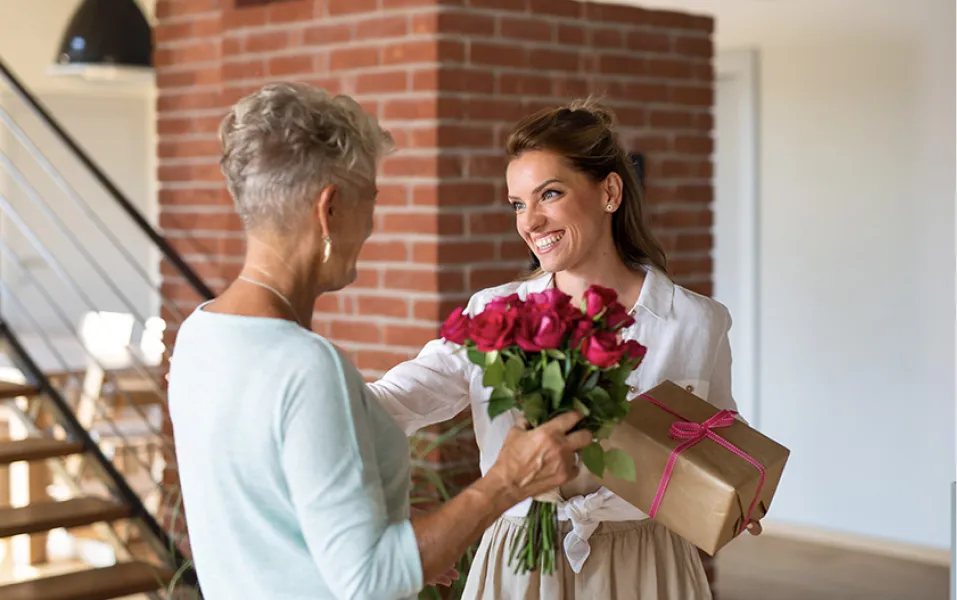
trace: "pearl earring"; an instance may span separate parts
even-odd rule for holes
[[[323,238],[324,243],[323,258],[322,260],[323,264],[327,263],[330,258],[331,254],[331,239],[328,235]]]
[[[614,211],[614,207],[613,204],[609,203],[610,204],[607,204],[605,208],[607,212],[612,212]]]

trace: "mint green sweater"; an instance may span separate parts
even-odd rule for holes
[[[296,600],[355,599],[384,600],[414,597],[423,585],[420,557],[409,517],[410,458],[407,437],[369,392],[357,370],[330,342],[287,321],[211,313],[199,308],[181,325],[170,370],[169,402],[188,529],[199,581],[207,600],[269,599]]]

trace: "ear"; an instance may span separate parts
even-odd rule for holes
[[[315,204],[314,213],[319,225],[323,237],[330,237],[332,229],[331,224],[331,219],[334,211],[338,210],[338,206],[341,196],[339,189],[335,184],[330,184],[323,187],[320,191]]]
[[[602,206],[610,204],[617,210],[621,203],[623,191],[623,181],[617,172],[611,172],[601,184],[603,201]]]

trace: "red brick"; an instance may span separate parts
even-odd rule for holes
[[[156,84],[159,89],[165,89],[170,90],[174,88],[195,87],[199,87],[213,85],[219,83],[222,78],[222,69],[218,66],[209,66],[190,69],[173,71],[159,70],[156,75]]]
[[[268,21],[268,11],[266,6],[261,7],[245,7],[241,9],[227,10],[223,11],[223,30],[229,30],[240,29],[256,27],[260,27]],[[187,3],[190,0],[182,0]]]
[[[506,66],[511,67],[524,67],[529,64],[528,51],[521,46],[498,44],[493,44],[482,42],[472,42],[469,51],[469,62],[474,65]]]
[[[419,99],[411,98],[404,98],[400,99],[389,100],[385,103],[382,116],[384,120],[425,120],[437,118],[437,110],[438,106],[436,100],[431,98],[423,98]]]
[[[223,30],[222,21],[217,14],[209,18],[201,18],[192,22],[192,37],[199,38],[215,36],[221,34]]]
[[[438,215],[431,213],[387,213],[377,215],[377,224],[376,231],[384,233],[435,234],[439,232]]]
[[[529,0],[467,0],[468,6],[479,9],[485,9],[506,10],[522,12],[527,12],[529,9]]]
[[[658,103],[667,102],[669,97],[669,91],[667,86],[661,84],[643,83],[635,83],[626,85],[628,100],[650,103]]]
[[[160,215],[159,225],[161,229],[179,230],[188,229],[200,229],[199,224],[202,230],[213,231],[242,231],[242,224],[235,212],[223,213],[208,213],[204,212],[184,213],[171,213],[163,211]]]
[[[585,44],[587,30],[583,26],[562,24],[558,26],[557,37],[560,44],[574,46],[579,46]]]
[[[537,18],[528,18],[508,17],[504,16],[499,19],[499,27],[500,35],[505,38],[512,38],[524,41],[540,41],[547,42],[553,40],[555,33],[555,28],[553,23]]]
[[[528,74],[502,73],[499,77],[499,92],[503,94],[514,95],[530,95],[547,96],[551,93],[554,79],[554,76],[534,75]]]
[[[524,109],[520,105],[513,101],[496,100],[488,99],[469,99],[464,104],[465,115],[469,120],[478,121],[484,120],[514,122],[519,120],[527,114]]]
[[[669,150],[670,145],[669,139],[663,135],[648,133],[643,133],[627,137],[627,147],[636,151],[645,153],[662,152]]]
[[[358,314],[366,316],[383,316],[397,318],[406,318],[409,314],[409,301],[401,297],[389,297],[361,295],[357,297],[357,310]]]
[[[386,289],[395,290],[425,292],[433,292],[438,291],[438,279],[437,274],[434,269],[420,269],[416,270],[408,269],[394,268],[386,271],[383,283]]]
[[[570,17],[574,18],[580,16],[582,12],[582,4],[574,0],[530,0],[530,9],[533,14],[540,15],[548,14],[565,17]]]
[[[156,3],[155,14],[157,19],[163,20],[176,17],[181,17],[215,11],[220,8],[219,4],[219,0],[161,0]]]
[[[190,182],[195,181],[214,182],[218,182],[222,181],[222,175],[218,164],[200,163],[198,164],[189,164],[161,165],[158,170],[159,178],[162,181],[175,181]]]
[[[411,8],[423,6],[435,6],[439,5],[448,6],[456,6],[462,4],[463,0],[380,0],[383,9],[392,9]]]
[[[685,110],[650,110],[648,121],[653,128],[674,129],[687,129],[694,127],[695,116],[692,112]]]
[[[412,260],[417,263],[434,264],[466,264],[474,262],[483,262],[492,261],[495,257],[495,246],[493,242],[456,242],[444,241],[439,243],[435,242],[416,242],[413,246],[413,253]]]
[[[243,44],[242,39],[238,36],[232,35],[224,39],[222,45],[222,52],[224,57],[230,57],[242,54],[243,50]]]
[[[354,47],[348,48],[336,49],[332,51],[330,59],[330,70],[335,71],[357,69],[379,65],[379,52],[378,48],[372,47]]]
[[[380,343],[382,338],[379,326],[375,324],[363,321],[347,321],[338,319],[331,322],[330,331],[331,336],[339,340],[344,340],[363,343]]]
[[[514,214],[503,212],[484,212],[469,215],[468,222],[468,231],[470,235],[497,234],[515,231],[515,218]]]
[[[672,86],[669,90],[670,101],[677,105],[704,107],[711,107],[714,103],[714,95],[713,88],[710,86]]]
[[[531,49],[529,59],[530,66],[534,69],[569,71],[574,71],[578,70],[579,53],[566,51],[538,49]]]
[[[392,93],[402,92],[407,90],[408,74],[402,71],[395,72],[373,73],[366,74],[360,73],[356,77],[355,94]]]
[[[191,63],[206,63],[218,60],[221,56],[219,44],[213,41],[203,41],[158,50],[154,51],[154,65],[158,68],[169,66],[181,66]]]
[[[382,165],[382,173],[387,176],[427,177],[460,176],[462,172],[461,159],[457,156],[450,156],[446,155],[434,156],[394,155],[387,159]]]
[[[592,32],[592,46],[598,48],[618,49],[623,47],[624,43],[624,36],[621,30],[615,29],[599,29]]]
[[[413,89],[420,90],[451,92],[470,92],[488,94],[494,93],[494,74],[486,70],[463,69],[453,66],[443,66],[433,69],[420,69],[414,73],[413,82]]]
[[[665,210],[657,214],[657,220],[660,226],[667,228],[681,228],[710,227],[713,223],[713,215],[712,211],[704,208],[696,210],[690,209]]]
[[[515,280],[519,272],[518,268],[483,268],[479,269],[474,269],[470,272],[467,285],[468,289],[475,291],[504,284]]]
[[[250,59],[252,60],[234,61],[226,62],[223,66],[223,79],[232,82],[247,79],[259,79],[265,77],[266,73],[266,64],[264,60],[260,59]]]
[[[403,346],[407,347],[412,346],[419,347],[423,346],[430,341],[438,337],[438,331],[436,327],[384,325],[383,338],[385,344],[393,346]]]
[[[316,16],[316,5],[310,0],[294,0],[271,4],[268,8],[267,14],[268,22],[274,24],[306,21]]]
[[[158,24],[154,27],[153,32],[154,41],[158,49],[162,48],[166,42],[184,39],[190,39],[193,35],[193,27],[194,23],[190,21],[185,22],[165,23]]]
[[[244,50],[249,53],[256,53],[273,51],[286,49],[290,47],[291,37],[289,31],[269,31],[265,32],[254,32],[247,35],[243,44]]]
[[[325,24],[318,25],[307,28],[303,33],[303,43],[307,45],[322,45],[343,43],[350,40],[351,36],[349,26],[344,24],[337,23],[329,25]]]
[[[626,36],[625,41],[625,45],[629,50],[652,53],[655,52],[661,53],[668,52],[671,47],[671,38],[669,34],[662,32],[647,30],[629,32]]]
[[[500,177],[504,176],[506,165],[506,160],[503,154],[489,155],[474,155],[469,157],[468,167],[469,177]]]
[[[675,59],[651,58],[647,62],[647,68],[646,72],[649,76],[661,78],[678,79],[690,79],[693,74],[691,62],[687,60]]]
[[[391,15],[358,21],[355,26],[355,39],[361,41],[370,40],[374,41],[389,38],[401,37],[407,34],[409,27],[409,19],[407,15],[397,14],[399,15]]]
[[[378,0],[327,0],[327,5],[326,9],[330,16],[337,16],[358,13],[367,13],[374,12],[378,7]]]
[[[182,117],[175,117],[160,114],[157,129],[160,136],[173,136],[187,134],[217,133],[221,119],[221,116],[193,117],[184,116]]]
[[[674,143],[674,150],[679,153],[683,154],[702,155],[710,155],[713,151],[713,140],[708,136],[676,136]]]
[[[713,54],[713,45],[710,38],[694,36],[676,36],[673,42],[673,52],[685,56],[710,58]]]
[[[271,76],[279,77],[298,74],[311,74],[314,70],[314,55],[297,55],[295,56],[287,56],[275,57],[269,60],[268,65],[268,71]]]
[[[647,66],[647,62],[644,58],[627,55],[604,54],[599,57],[599,69],[603,73],[629,75],[632,76],[641,76],[646,72]]]
[[[161,189],[158,194],[160,205],[165,206],[179,205],[196,206],[233,206],[233,201],[226,190],[220,189],[201,188],[199,189]]]
[[[500,243],[499,256],[500,260],[515,261],[527,261],[529,258],[529,249],[525,241],[516,236],[516,240],[504,240]]]
[[[398,364],[412,358],[408,353],[388,351],[361,349],[356,352],[355,361],[356,367],[361,370],[371,370],[383,372],[387,371]]]
[[[579,98],[588,96],[591,91],[600,91],[600,86],[597,90],[593,90],[593,88],[587,80],[571,76],[565,76],[557,75],[549,78],[552,86],[551,95],[573,98]]]
[[[649,11],[639,7],[624,5],[600,3],[589,3],[584,6],[585,18],[590,21],[602,21],[608,23],[613,23],[644,24],[648,19],[647,15]]]
[[[396,241],[380,241],[373,239],[365,243],[360,255],[360,260],[367,261],[376,261],[399,262],[407,260],[408,256],[408,248],[406,242]]]
[[[166,141],[161,141],[158,145],[157,153],[160,158],[192,158],[199,157],[218,156],[221,150],[221,146],[218,140],[214,139],[202,140]]]
[[[685,202],[707,204],[713,201],[713,187],[709,184],[701,184],[697,185],[682,185],[677,188],[677,194],[680,200]]]
[[[459,125],[441,125],[438,129],[438,144],[443,148],[471,148],[476,150],[484,148],[493,148],[493,133],[490,127],[484,126],[460,126]]]

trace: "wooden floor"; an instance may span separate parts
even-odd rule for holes
[[[717,562],[718,600],[949,600],[949,568],[839,549],[765,535],[755,537],[744,535],[719,552]]]

